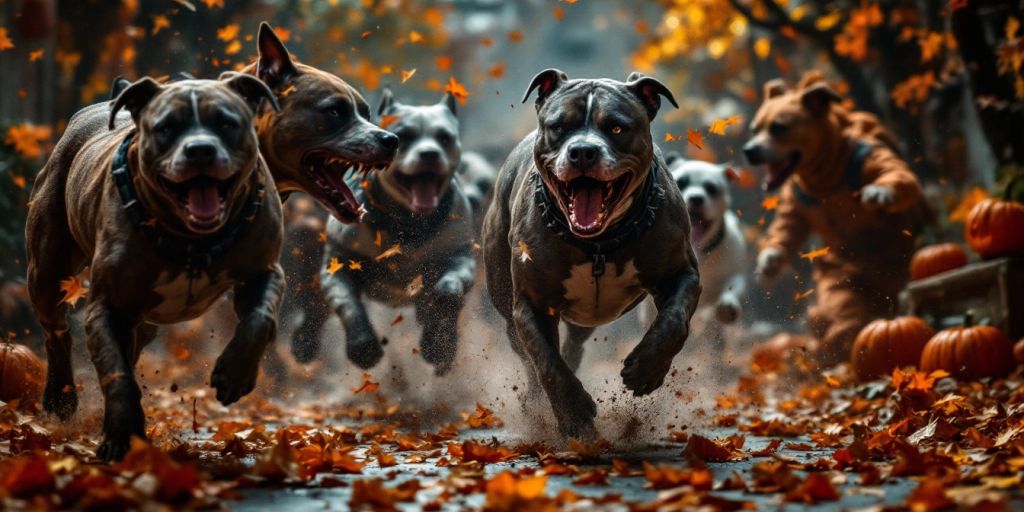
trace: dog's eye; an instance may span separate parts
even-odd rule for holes
[[[777,121],[770,123],[768,130],[772,136],[780,136],[786,133],[788,126]]]
[[[452,138],[450,134],[446,133],[439,133],[436,137],[438,142],[443,145],[447,145],[452,142]]]
[[[559,122],[555,122],[548,125],[548,130],[551,134],[556,135],[561,132],[562,126],[563,125]]]
[[[685,189],[689,186],[689,182],[688,178],[684,177],[677,179],[677,185],[681,190]]]
[[[720,191],[718,186],[711,183],[707,183],[703,185],[708,196],[713,197],[717,196]]]
[[[331,108],[326,111],[326,112],[328,116],[339,118],[341,117],[341,113],[339,109],[335,108]]]

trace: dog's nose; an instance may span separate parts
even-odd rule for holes
[[[426,162],[433,163],[437,162],[440,158],[440,151],[433,149],[426,149],[419,152],[419,157],[422,161]]]
[[[378,139],[381,145],[385,147],[388,150],[395,150],[398,146],[399,142],[399,138],[395,135],[390,132],[383,131],[378,134]]]
[[[743,148],[743,153],[750,164],[755,165],[763,164],[763,158],[762,149],[760,145],[753,143],[747,143]]]
[[[692,207],[702,207],[705,203],[705,197],[701,196],[691,196],[686,199],[687,204]]]
[[[589,169],[597,163],[600,153],[600,149],[597,145],[589,143],[582,142],[575,144],[569,148],[568,153],[569,162],[579,169]]]
[[[217,147],[212,143],[208,141],[193,141],[187,143],[184,148],[184,155],[191,165],[200,166],[204,166],[213,163],[217,156]]]

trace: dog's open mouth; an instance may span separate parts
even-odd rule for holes
[[[568,219],[571,229],[575,234],[583,236],[592,236],[598,234],[602,231],[609,216],[618,202],[622,197],[632,174],[628,172],[613,180],[604,181],[585,176],[581,176],[566,182],[553,178],[559,199],[560,206]]]
[[[358,222],[363,212],[362,206],[356,198],[345,180],[350,171],[364,173],[384,169],[390,164],[390,160],[367,161],[348,160],[341,156],[325,150],[313,150],[303,156],[301,164],[315,188],[307,191],[332,212],[338,220],[347,223]]]
[[[183,213],[189,228],[197,232],[208,232],[219,228],[226,219],[229,195],[236,182],[236,175],[223,181],[204,175],[198,175],[181,182],[174,182],[161,178],[161,182],[164,187],[176,200]]]
[[[801,155],[799,151],[793,151],[785,158],[781,160],[767,163],[768,170],[763,179],[762,186],[764,190],[769,191],[776,189],[784,183],[797,167],[800,162]]]
[[[691,238],[695,243],[699,243],[703,241],[712,222],[699,210],[689,209],[688,211],[691,228]]]
[[[444,187],[444,182],[450,178],[446,176],[429,172],[409,175],[399,172],[395,172],[395,181],[405,196],[414,214],[427,214],[436,210],[439,204],[441,192]]]

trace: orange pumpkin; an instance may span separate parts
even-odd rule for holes
[[[37,399],[42,390],[44,379],[44,366],[40,359],[27,346],[2,342],[0,346],[0,400],[7,401],[18,399],[25,401]]]
[[[914,254],[910,264],[910,272],[912,280],[922,279],[967,265],[967,254],[959,244],[946,243],[923,247]]]
[[[1012,183],[1006,187],[1004,199],[987,198],[981,201],[972,208],[968,214],[965,229],[966,240],[972,249],[984,258],[992,258],[1013,255],[1024,255],[1024,225],[1024,204],[1009,199]]]
[[[1024,337],[1014,345],[1013,351],[1017,364],[1024,364]]]
[[[1014,369],[1015,364],[1012,344],[1006,334],[996,327],[984,325],[972,326],[969,314],[963,326],[955,327],[941,331],[931,338],[925,346],[921,358],[920,368],[926,372],[942,369],[962,379],[973,379],[1004,376]]]
[[[860,331],[852,347],[851,362],[856,375],[863,381],[891,373],[894,368],[917,365],[925,345],[934,336],[934,331],[928,324],[918,317],[906,316],[890,320],[881,319],[871,322]]]

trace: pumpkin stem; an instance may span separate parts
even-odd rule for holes
[[[963,323],[963,327],[967,328],[973,326],[975,322],[975,317],[974,319],[975,314],[973,310],[967,310],[964,315]]]

